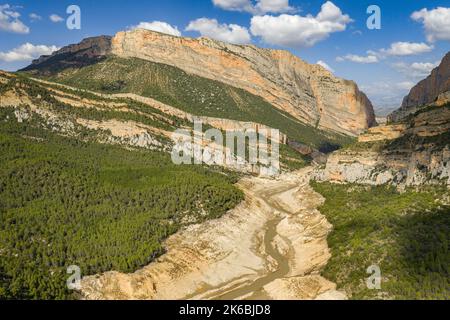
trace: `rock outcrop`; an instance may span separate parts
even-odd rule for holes
[[[429,107],[416,114],[408,123],[389,125],[371,129],[367,134],[360,136],[358,143],[345,149],[336,152],[329,156],[325,169],[316,171],[315,178],[320,181],[345,182],[375,185],[390,184],[404,186],[445,183],[450,186],[450,105]]]
[[[445,55],[438,67],[434,69],[428,77],[417,84],[404,99],[401,108],[390,115],[389,114],[388,121],[392,122],[396,122],[400,121],[410,114],[411,114],[417,111],[423,106],[433,104],[442,105],[450,101],[450,52]]]
[[[250,45],[233,45],[205,38],[196,39],[176,37],[146,30],[138,29],[132,31],[120,32],[112,39],[112,53],[121,57],[134,57],[177,67],[187,72],[241,88],[261,97],[276,107],[291,114],[300,120],[313,126],[355,136],[376,123],[373,108],[367,97],[360,91],[354,82],[337,78],[319,65],[310,65],[287,51],[263,49]]]

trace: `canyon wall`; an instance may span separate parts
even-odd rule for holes
[[[196,39],[177,37],[141,29],[116,33],[112,40],[112,54],[122,57],[134,57],[178,67],[186,72],[218,81],[241,88],[261,97],[279,109],[289,113],[301,121],[320,128],[354,136],[364,131],[376,123],[372,105],[364,93],[360,92],[355,83],[336,77],[319,65],[310,65],[287,51],[263,49],[250,45],[233,45],[205,38]]]
[[[401,108],[393,112],[392,114],[388,116],[388,121],[393,122],[400,121],[410,114],[414,113],[419,110],[421,106],[432,104],[442,105],[450,101],[450,52],[445,55],[438,67],[434,69],[428,77],[420,82],[412,88],[409,94],[404,99]]]
[[[446,184],[450,187],[450,105],[437,107],[430,107],[419,112],[408,123],[394,124],[372,128],[365,134],[360,136],[358,143],[338,151],[329,156],[325,168],[317,170],[315,176],[316,180],[343,183],[355,183],[375,185],[390,184],[401,186],[414,186],[429,184]]]

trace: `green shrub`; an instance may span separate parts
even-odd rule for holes
[[[338,185],[327,183],[312,183],[314,189],[325,197],[326,201],[320,210],[334,227],[328,238],[332,256],[323,273],[325,277],[337,283],[339,288],[345,290],[354,299],[379,299],[383,298],[400,299],[450,299],[450,279],[449,275],[450,259],[449,245],[450,237],[450,207],[440,205],[438,199],[450,193],[445,187],[423,187],[419,192],[412,189],[400,194],[392,187],[372,187],[349,185]],[[379,264],[382,274],[382,290],[370,290],[366,288],[367,268],[374,264]]]
[[[80,265],[83,276],[112,270],[131,272],[149,263],[164,251],[162,241],[185,224],[219,217],[240,202],[243,198],[242,192],[233,186],[237,178],[235,174],[224,175],[220,171],[192,165],[184,166],[173,165],[168,154],[149,151],[132,151],[113,146],[81,141],[56,135],[31,124],[21,124],[11,121],[5,122],[6,116],[13,117],[11,110],[1,109],[0,114],[0,219],[0,299],[63,299],[72,297],[66,288],[66,268],[70,265]]]

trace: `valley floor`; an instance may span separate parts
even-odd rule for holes
[[[237,185],[245,192],[246,200],[230,212],[218,219],[191,226],[170,237],[166,242],[167,253],[149,265],[131,274],[108,272],[101,275],[85,277],[82,281],[82,294],[85,299],[345,299],[346,295],[336,290],[336,285],[319,275],[330,257],[326,239],[332,227],[317,209],[325,200],[309,186],[311,167],[292,173],[284,174],[277,180],[252,177],[243,178]]]

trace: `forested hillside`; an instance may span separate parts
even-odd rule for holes
[[[199,166],[174,166],[169,155],[159,152],[140,150],[127,150],[120,147],[82,141],[60,136],[42,129],[31,121],[23,124],[7,120],[14,119],[14,108],[1,108],[0,113],[0,160],[2,164],[0,171],[0,299],[59,299],[71,297],[71,293],[66,288],[66,268],[70,265],[81,266],[82,276],[112,270],[131,272],[147,264],[163,252],[162,240],[184,225],[220,216],[240,202],[243,197],[242,193],[232,185],[237,179],[232,173],[224,174]]]
[[[387,186],[339,185],[328,183],[313,183],[314,188],[326,198],[326,202],[320,209],[334,228],[328,239],[332,256],[323,273],[325,277],[337,283],[339,289],[343,289],[354,299],[447,299],[450,294],[450,256],[449,252],[450,234],[450,195],[445,186],[434,186],[422,187],[419,191],[409,187],[404,193],[398,192],[395,188]],[[381,290],[369,290],[364,280],[371,275],[365,272],[370,265],[379,265],[382,277]]]

